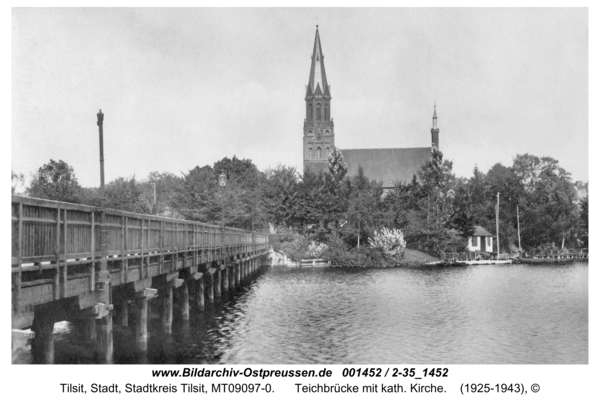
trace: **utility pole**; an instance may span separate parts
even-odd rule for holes
[[[226,259],[225,236],[225,232],[224,209],[224,189],[226,186],[227,180],[227,176],[223,170],[218,177],[219,185],[221,189],[221,256],[225,265]]]
[[[156,215],[157,213],[157,205],[156,188],[156,182],[153,182],[153,191],[154,189],[153,196],[154,196],[153,201],[153,214]]]
[[[104,170],[103,127],[103,121],[104,115],[100,109],[97,115],[97,124],[99,128],[100,171],[101,177],[100,191],[101,197],[100,240],[101,249],[100,262],[100,268],[95,282],[98,301],[97,307],[99,312],[95,319],[99,319],[96,329],[98,334],[97,350],[98,356],[101,362],[109,364],[113,362],[112,312],[111,279],[107,264],[108,246],[108,242],[106,222],[106,200]]]
[[[98,281],[96,284],[101,291],[105,287],[110,288],[110,275],[107,266],[107,255],[108,253],[106,221],[105,213],[106,205],[105,183],[104,166],[103,132],[103,123],[104,115],[100,109],[97,115],[97,124],[99,128],[99,141],[100,163],[100,183],[101,208],[100,231],[100,235],[99,239],[101,247],[100,264],[100,271],[98,274]],[[105,303],[110,302],[108,297]]]

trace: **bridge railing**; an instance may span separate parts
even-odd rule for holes
[[[99,258],[100,250],[101,208],[95,207],[12,195],[12,266],[24,264],[65,261],[75,259]],[[239,229],[197,222],[107,209],[105,213],[108,256],[171,252],[200,249],[204,250],[237,248],[246,252],[268,246],[268,235]]]

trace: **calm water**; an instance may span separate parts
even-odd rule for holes
[[[234,299],[196,315],[188,326],[175,322],[172,336],[152,332],[147,355],[135,355],[125,341],[127,337],[116,332],[115,355],[117,362],[239,364],[243,363],[288,364],[361,363],[530,364],[588,363],[588,266],[586,262],[561,266],[545,266],[509,265],[435,269],[271,269],[248,285]]]

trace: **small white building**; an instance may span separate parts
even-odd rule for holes
[[[472,252],[493,252],[493,235],[487,230],[480,226],[475,226],[473,235],[468,238],[468,250]]]

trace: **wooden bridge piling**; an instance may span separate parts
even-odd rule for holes
[[[189,289],[189,281],[184,280],[180,288],[180,301],[181,319],[184,321],[190,321],[190,305],[189,300],[190,302]]]
[[[205,291],[203,274],[198,272],[199,276],[195,277],[195,300],[196,308],[202,312],[205,308]]]

